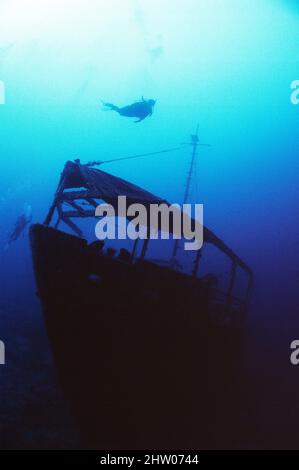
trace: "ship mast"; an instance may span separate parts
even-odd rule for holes
[[[198,136],[199,126],[197,126],[195,134],[191,135],[192,156],[189,171],[187,176],[185,192],[183,203],[184,204],[186,204],[189,198],[191,184],[193,173],[194,166],[196,159],[197,153],[197,149],[199,144],[199,140]]]
[[[196,130],[195,134],[191,134],[191,140],[190,145],[192,146],[192,150],[191,161],[186,181],[185,192],[183,202],[183,204],[186,204],[189,198],[192,179],[195,164],[197,155],[197,150],[199,145],[199,139],[198,134],[199,130],[199,126],[198,124]],[[176,239],[175,242],[171,260],[172,260],[172,264],[177,264],[176,256],[178,251],[179,243],[180,240]]]

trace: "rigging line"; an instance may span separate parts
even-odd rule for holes
[[[108,163],[111,163],[119,161],[127,160],[145,157],[155,155],[172,152],[175,151],[180,150],[186,147],[186,144],[182,144],[181,146],[169,149],[162,150],[160,151],[142,154],[135,155],[127,157],[122,157],[103,161],[91,162],[87,165],[91,166],[100,165]]]
[[[211,147],[213,145],[209,144],[204,144],[198,143],[197,146]],[[182,142],[182,145],[186,145],[191,146],[193,145],[191,141],[191,143],[189,142],[190,143],[186,142]]]

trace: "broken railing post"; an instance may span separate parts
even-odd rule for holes
[[[200,248],[197,252],[196,257],[194,261],[192,273],[193,276],[196,277],[198,273],[199,266],[202,255],[202,251]]]
[[[143,260],[145,257],[149,242],[149,237],[147,237],[144,241],[141,254],[140,258]]]
[[[138,243],[138,238],[136,238],[136,240],[134,242],[133,249],[131,255],[131,260],[133,261],[135,259]]]
[[[63,192],[64,188],[64,170],[61,175],[60,179],[54,198],[53,202],[50,208],[46,218],[44,222],[44,225],[50,225],[51,221],[55,211],[59,197]]]

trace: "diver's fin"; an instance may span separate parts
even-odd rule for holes
[[[106,108],[111,109],[109,110],[119,111],[119,107],[115,106],[114,104],[105,102],[101,100],[103,104],[105,107]]]
[[[106,105],[106,103],[102,100],[100,100],[103,106],[102,109],[104,111],[111,111],[111,109],[109,109]]]

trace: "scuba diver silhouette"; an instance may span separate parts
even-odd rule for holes
[[[138,123],[142,121],[147,117],[152,115],[154,106],[156,102],[154,99],[146,100],[142,97],[142,100],[140,101],[124,107],[119,107],[111,103],[107,103],[102,101],[103,105],[110,110],[116,111],[118,113],[122,116],[129,117],[134,117],[139,119],[133,122]]]
[[[29,225],[32,219],[32,209],[30,205],[26,203],[24,206],[24,210],[23,212],[18,218],[12,231],[9,235],[5,248],[6,249],[7,249],[9,245],[18,239],[25,230],[27,226],[28,225]]]

